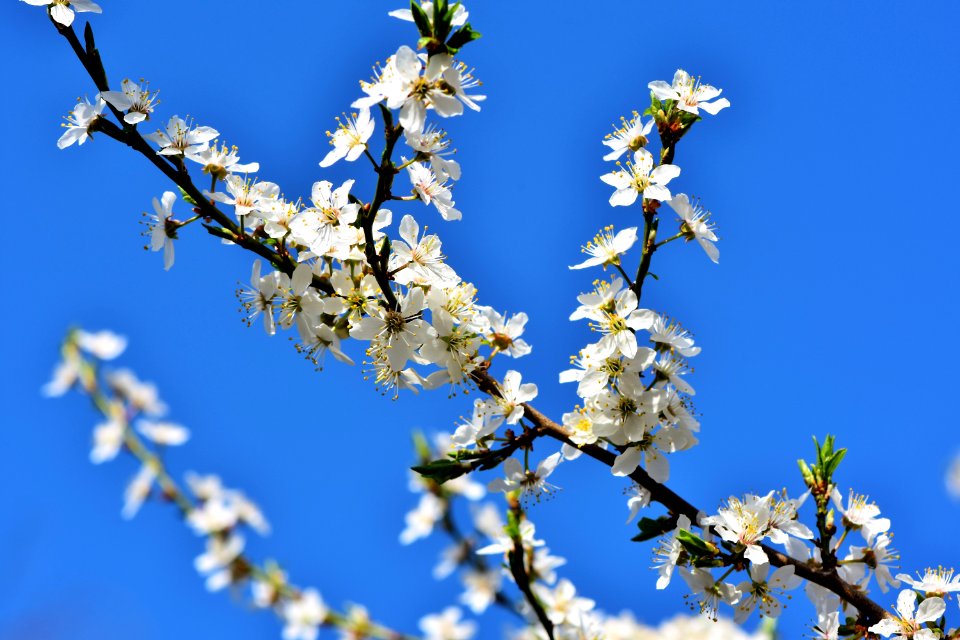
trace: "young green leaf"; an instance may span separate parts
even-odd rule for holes
[[[178,186],[178,189],[180,193],[182,198],[185,202],[194,206],[198,206],[198,204],[193,197],[190,196],[185,190]]]
[[[467,44],[480,38],[481,34],[473,30],[468,22],[451,35],[446,44],[449,52],[452,54],[458,51]]]
[[[417,0],[411,0],[411,11],[415,23],[421,36],[430,37],[433,35],[428,16]]]
[[[644,517],[639,520],[638,525],[640,532],[630,540],[637,542],[645,542],[659,537],[672,530],[675,526],[675,519],[665,515],[654,519]]]
[[[425,478],[431,479],[441,484],[461,476],[469,471],[470,467],[459,463],[453,460],[445,459],[441,460],[436,460],[424,465],[420,465],[412,467],[413,470]]]
[[[677,539],[692,557],[697,558],[702,558],[715,556],[719,553],[719,549],[714,545],[704,540],[695,534],[684,529],[679,529],[677,533]]]

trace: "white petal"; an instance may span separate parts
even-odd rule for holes
[[[746,549],[744,553],[745,558],[751,562],[757,564],[765,564],[769,562],[769,560],[766,554],[760,546],[756,545],[749,545]]]
[[[60,4],[55,4],[50,9],[51,17],[57,22],[67,27],[71,26],[74,20],[75,16],[74,12],[67,6]]]
[[[944,614],[946,607],[944,600],[939,597],[926,598],[917,609],[916,618],[916,622],[919,623],[933,622],[939,618]]]
[[[631,187],[619,189],[610,197],[609,202],[612,206],[629,206],[635,203],[639,193]]]
[[[626,476],[633,472],[639,464],[642,453],[638,447],[631,447],[617,457],[612,468],[613,475],[620,477]]]

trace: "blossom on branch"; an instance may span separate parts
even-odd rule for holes
[[[613,206],[631,206],[641,195],[644,199],[664,201],[671,199],[671,194],[666,185],[681,173],[680,168],[672,164],[662,164],[655,167],[652,154],[645,149],[640,149],[634,154],[632,162],[628,160],[625,167],[601,176],[601,181],[617,189],[608,201]]]
[[[197,154],[207,149],[210,142],[220,135],[218,131],[210,127],[204,126],[196,127],[175,115],[168,122],[164,129],[148,134],[144,138],[156,143],[160,148],[159,154],[169,156],[189,156]]]
[[[677,108],[695,115],[699,115],[699,108],[714,116],[722,109],[730,106],[729,101],[725,98],[716,99],[722,91],[710,85],[700,83],[699,79],[695,79],[682,69],[678,69],[675,74],[671,85],[663,81],[654,81],[649,83],[648,87],[659,100],[676,100]]]
[[[329,167],[342,159],[352,162],[359,158],[367,147],[367,143],[375,128],[375,122],[370,116],[370,110],[365,108],[349,116],[344,115],[344,120],[337,119],[337,130],[331,134],[328,130],[327,134],[333,147],[320,163],[320,167]]]
[[[66,123],[62,125],[67,129],[59,139],[57,143],[58,148],[62,150],[74,144],[82,145],[91,137],[93,128],[99,119],[106,105],[99,93],[92,104],[87,98],[78,101],[77,105],[65,119]]]
[[[123,120],[128,124],[135,125],[148,119],[155,109],[156,92],[152,93],[145,87],[125,78],[121,84],[121,91],[105,91],[100,94],[105,101],[117,110],[127,112]]]
[[[90,0],[42,0],[20,0],[32,6],[43,6],[48,7],[51,18],[56,22],[65,27],[69,27],[73,24],[75,17],[75,12],[83,12],[102,13],[101,7]]]
[[[164,269],[168,270],[174,265],[175,253],[173,240],[176,239],[176,227],[172,222],[173,214],[173,207],[178,197],[172,192],[166,191],[159,200],[154,197],[152,203],[155,214],[151,216],[148,225],[150,236],[150,249],[155,252],[163,251]]]
[[[622,230],[614,235],[612,226],[609,226],[599,233],[582,248],[582,252],[592,256],[586,260],[569,268],[575,270],[595,266],[620,265],[621,255],[627,252],[635,243],[637,239],[637,228],[633,227]]]

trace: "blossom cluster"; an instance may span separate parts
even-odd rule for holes
[[[729,102],[709,103],[721,90],[695,82],[684,70],[677,70],[672,85],[661,81],[651,82],[652,106],[642,115],[636,112],[603,140],[610,151],[603,159],[618,162],[618,169],[600,178],[617,189],[609,201],[612,206],[629,206],[641,199],[644,228],[628,227],[617,232],[609,226],[582,248],[590,258],[570,268],[613,267],[621,274],[595,281],[593,290],[578,297],[579,305],[569,319],[590,321],[590,329],[600,335],[599,340],[587,345],[571,360],[574,367],[559,374],[561,382],[577,382],[577,394],[584,403],[562,417],[574,446],[596,444],[615,447],[618,453],[612,472],[625,477],[642,465],[651,478],[662,483],[670,477],[667,455],[695,446],[700,425],[691,406],[695,391],[687,378],[692,369],[688,360],[701,352],[690,333],[674,318],[639,306],[639,297],[649,264],[644,262],[657,248],[678,238],[696,239],[715,263],[719,258],[713,226],[707,222],[708,215],[685,194],[672,195],[667,185],[681,173],[672,162],[673,150],[665,133],[684,126],[688,129],[699,116],[699,108],[714,114]],[[657,243],[658,211],[664,201],[679,215],[680,229],[675,236]],[[640,240],[641,257],[635,283],[624,269],[625,256]],[[651,132],[656,124],[662,144],[658,162],[649,149]],[[568,445],[563,452],[568,459],[580,455],[578,450]],[[625,153],[633,156],[624,169],[618,161]]]
[[[241,491],[225,487],[219,476],[186,472],[184,490],[167,469],[165,448],[186,444],[190,436],[188,429],[163,419],[168,410],[154,384],[142,381],[129,369],[108,369],[105,365],[121,355],[127,346],[126,339],[109,331],[89,332],[77,329],[70,332],[62,345],[62,357],[43,393],[54,398],[75,390],[90,397],[105,420],[93,429],[90,459],[95,464],[106,462],[125,452],[138,461],[139,469],[124,489],[123,518],[133,518],[148,499],[174,503],[182,512],[187,526],[204,540],[204,550],[193,563],[211,593],[230,587],[236,592],[245,588],[254,607],[272,611],[283,621],[283,640],[315,640],[323,626],[338,629],[342,638],[396,638],[397,634],[372,621],[364,606],[352,605],[345,613],[330,609],[316,589],[298,587],[289,581],[286,572],[273,560],[258,565],[245,555],[245,532],[267,535],[271,529],[260,508]],[[450,612],[425,616],[421,622],[427,640],[457,640],[457,636],[446,633]]]
[[[783,594],[807,578],[806,593],[816,612],[815,638],[879,636],[926,640],[959,634],[946,626],[946,602],[960,586],[951,569],[928,570],[917,577],[892,573],[900,556],[891,548],[890,522],[869,499],[851,492],[845,501],[832,477],[843,453],[818,443],[818,462],[801,466],[808,492],[795,499],[778,492],[731,497],[711,515],[661,495],[670,474],[668,456],[698,445],[691,360],[701,352],[689,330],[673,317],[640,304],[653,253],[676,240],[696,241],[714,264],[720,260],[712,214],[697,199],[676,190],[682,171],[675,161],[677,144],[699,120],[731,106],[720,90],[679,69],[671,81],[650,82],[650,108],[622,120],[603,141],[615,168],[600,178],[614,190],[608,201],[614,207],[640,206],[636,225],[607,226],[582,248],[588,258],[570,268],[612,270],[581,295],[569,320],[587,320],[597,339],[582,347],[558,380],[575,384],[579,403],[554,424],[531,407],[539,387],[511,368],[498,380],[488,373],[497,354],[518,359],[532,350],[522,336],[529,318],[478,304],[476,286],[463,280],[443,255],[441,239],[410,213],[390,210],[418,200],[448,222],[462,219],[452,191],[463,175],[449,136],[435,121],[479,110],[484,97],[470,67],[455,56],[476,37],[463,4],[418,1],[389,15],[416,25],[418,50],[403,45],[379,66],[338,123],[319,167],[368,159],[378,183],[366,200],[352,177],[338,184],[318,178],[307,197],[288,197],[278,183],[260,178],[260,163],[241,162],[238,148],[223,143],[219,130],[173,115],[157,130],[142,136],[138,130],[153,120],[159,101],[145,81],[123,80],[118,91],[104,90],[72,108],[57,146],[65,148],[103,133],[148,155],[179,187],[153,200],[149,248],[162,253],[166,270],[174,265],[174,245],[181,230],[199,220],[224,243],[256,252],[249,284],[238,292],[248,325],[261,321],[268,335],[295,330],[298,350],[319,366],[327,353],[347,364],[355,362],[350,339],[361,342],[367,371],[383,391],[477,387],[482,393],[455,432],[422,449],[417,506],[407,516],[400,540],[407,545],[441,528],[454,539],[434,572],[440,579],[458,571],[464,588],[459,602],[476,615],[495,604],[511,606],[529,622],[517,639],[645,637],[630,615],[607,616],[556,571],[566,561],[549,553],[527,513],[527,506],[556,489],[548,480],[562,462],[587,456],[608,462],[614,476],[630,478],[629,521],[652,502],[662,502],[670,514],[640,520],[641,539],[659,538],[654,563],[660,590],[679,572],[703,614],[718,620],[720,606],[732,606],[735,623],[743,623],[756,611],[770,619],[781,615]],[[241,491],[225,488],[217,476],[188,475],[184,492],[168,473],[159,452],[188,442],[190,431],[168,419],[155,387],[125,370],[101,371],[101,364],[120,356],[127,341],[110,332],[71,332],[46,394],[77,388],[93,398],[105,420],[94,428],[91,461],[101,464],[129,451],[140,464],[125,492],[123,514],[131,518],[152,495],[172,499],[206,547],[195,563],[210,590],[249,586],[252,602],[281,616],[287,640],[313,640],[323,626],[339,628],[346,637],[395,637],[358,606],[343,615],[330,610],[315,590],[294,587],[277,564],[255,565],[244,555],[246,533],[270,530],[262,513]],[[477,628],[457,606],[420,620],[428,640],[468,640]],[[47,9],[59,32],[70,38],[75,13],[101,11],[88,0],[23,0]],[[508,506],[505,522],[493,505],[476,506],[469,535],[453,525],[452,502],[459,496],[477,504],[488,492],[502,494]],[[860,609],[873,582],[881,592],[904,585],[891,616]],[[561,448],[531,465],[532,442],[547,435],[563,443]],[[86,50],[73,46],[93,76],[100,61],[89,31]],[[500,466],[503,474],[484,486],[467,474]],[[659,632],[697,637],[697,626],[677,622]],[[677,231],[658,236],[667,209],[676,215]],[[816,529],[801,523],[800,509],[814,505]],[[502,589],[512,581],[523,599],[513,604]],[[196,189],[190,172],[210,178],[208,190]],[[635,272],[626,268],[629,252],[640,253]],[[393,186],[401,174],[409,185],[403,196]],[[379,127],[383,147],[371,144]],[[650,150],[654,127],[660,148]],[[191,211],[181,219],[175,207]]]
[[[552,626],[552,637],[573,640],[588,638],[611,640],[646,638],[711,638],[715,640],[770,640],[765,631],[749,636],[725,619],[709,620],[699,617],[680,616],[654,629],[640,624],[632,613],[625,611],[615,616],[604,613],[594,600],[580,595],[572,580],[559,575],[567,560],[551,553],[521,504],[511,499],[511,492],[522,492],[523,473],[520,469],[508,469],[506,480],[498,478],[489,484],[491,492],[506,491],[509,524],[505,522],[495,504],[483,500],[486,494],[483,486],[463,476],[441,484],[418,474],[411,477],[410,489],[421,496],[418,503],[406,516],[406,526],[399,538],[405,544],[428,537],[440,528],[450,539],[432,573],[438,581],[458,572],[463,589],[459,601],[477,616],[495,605],[513,610],[527,619],[527,625],[508,634],[514,640],[545,640],[548,636],[530,605],[509,596],[506,586],[517,583],[517,577],[510,568],[510,555],[518,550],[523,562],[523,572],[546,618]],[[449,434],[440,433],[429,442],[421,436],[416,437],[421,461],[436,459],[457,449]],[[469,503],[470,529],[457,522],[456,504],[464,499]],[[535,475],[542,482],[561,456],[555,453],[539,466]],[[449,615],[459,618],[463,612],[451,607]],[[491,566],[489,559],[503,558],[501,565]]]
[[[267,270],[258,259],[254,264],[250,286],[239,293],[249,323],[261,317],[268,334],[296,327],[298,349],[317,364],[328,351],[343,363],[354,361],[339,345],[348,336],[362,341],[377,384],[386,389],[461,385],[481,362],[480,347],[515,357],[529,352],[529,346],[520,339],[526,315],[505,316],[476,302],[476,289],[447,265],[440,238],[407,213],[400,218],[396,237],[388,237],[395,216],[384,204],[418,200],[435,208],[444,220],[460,220],[450,188],[462,176],[447,133],[429,120],[431,114],[445,119],[478,108],[485,96],[474,93],[479,84],[466,65],[447,52],[419,53],[403,45],[377,71],[371,82],[361,82],[363,96],[352,103],[357,112],[338,121],[338,129],[329,135],[332,148],[320,163],[321,167],[369,156],[380,179],[374,200],[365,202],[357,195],[353,178],[337,185],[323,179],[315,182],[308,198],[286,198],[278,184],[258,177],[259,163],[241,163],[238,149],[219,142],[220,131],[174,115],[158,130],[142,137],[156,145],[157,153],[184,173],[191,163],[210,176],[212,187],[202,194],[212,204],[232,209],[233,223],[226,225],[225,242],[255,244],[276,249],[286,258],[285,269]],[[143,126],[154,115],[156,93],[126,79],[120,91],[105,91],[76,105],[67,120],[67,130],[59,141],[61,148],[83,142],[104,127],[106,105],[122,114],[125,127]],[[183,196],[196,214],[185,220],[175,218],[176,193],[169,191],[153,202],[154,212],[149,221],[150,249],[163,252],[166,269],[174,263],[174,243],[181,228],[203,217],[196,199]],[[369,142],[378,125],[370,110],[378,109],[384,131],[383,161],[376,163]],[[391,190],[393,174],[405,170],[410,186],[410,196],[396,196]],[[463,30],[466,10],[457,4],[448,19]],[[392,159],[393,146],[402,139],[409,151],[397,165]],[[432,2],[422,8],[432,14]],[[432,373],[420,368],[434,365]]]

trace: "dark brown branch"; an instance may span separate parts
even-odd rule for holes
[[[93,130],[99,132],[130,147],[144,157],[195,202],[198,213],[220,225],[220,229],[211,225],[203,225],[209,233],[228,240],[265,258],[277,269],[290,276],[297,265],[291,257],[270,248],[249,235],[227,215],[221,211],[195,185],[187,172],[156,152],[142,136],[134,125],[126,124],[123,119],[124,114],[111,106],[111,110],[122,125],[117,125],[102,117],[94,123]],[[109,87],[97,49],[85,50],[79,41],[73,27],[65,27],[55,23],[58,31],[68,42],[99,91],[108,91]],[[334,294],[334,289],[328,281],[315,275],[312,285],[323,293]],[[86,33],[87,40],[92,43],[94,37],[88,23]]]
[[[487,573],[490,569],[483,557],[477,554],[474,541],[462,533],[453,518],[448,498],[441,524],[442,530],[464,551],[464,557],[461,564],[468,564],[477,571],[481,573]],[[501,590],[497,590],[494,599],[495,603],[516,616],[523,617],[517,607]]]
[[[636,276],[630,287],[639,300],[642,294],[642,288],[650,269],[653,253],[657,250],[656,237],[659,222],[656,215],[655,201],[648,201],[644,200],[644,226],[641,253],[641,257]]]
[[[767,545],[761,545],[775,567],[793,565],[797,576],[826,588],[857,608],[865,619],[865,625],[869,626],[886,616],[884,608],[872,600],[862,591],[842,580],[835,570],[822,570],[790,557]],[[629,477],[651,493],[651,501],[664,505],[673,516],[686,515],[693,522],[697,522],[700,510],[667,486],[654,480],[639,466]],[[566,444],[577,447],[568,437],[567,430],[526,402],[524,406],[524,418],[533,424],[538,432]],[[583,445],[578,447],[584,454],[611,468],[617,455],[596,445]],[[499,395],[499,384],[484,370],[479,370],[472,375],[480,390],[492,395]]]
[[[399,310],[399,304],[391,286],[391,277],[388,271],[389,245],[385,245],[384,255],[377,255],[373,232],[373,225],[382,205],[391,198],[393,182],[397,172],[392,160],[393,150],[403,131],[400,125],[394,126],[391,113],[386,109],[381,109],[384,131],[385,145],[377,171],[378,179],[373,202],[363,211],[362,225],[365,241],[365,257],[383,294],[390,309]]]

